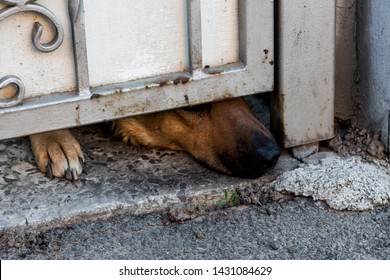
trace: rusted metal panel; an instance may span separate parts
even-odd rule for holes
[[[87,24],[88,5],[84,6],[84,0],[69,0],[69,17],[73,32],[64,32],[67,41],[73,33],[73,52],[71,56],[75,59],[74,76],[77,83],[74,90],[52,93],[34,98],[23,99],[22,103],[16,106],[0,109],[0,139],[10,138],[63,128],[84,125],[128,116],[164,110],[179,107],[273,90],[273,0],[238,0],[237,13],[238,21],[239,58],[238,62],[212,67],[205,67],[200,63],[195,63],[197,57],[204,58],[194,52],[190,45],[202,46],[201,28],[197,27],[200,17],[199,0],[190,0],[186,1],[185,13],[191,12],[183,18],[189,19],[188,29],[187,33],[190,34],[185,43],[188,49],[186,55],[191,64],[173,73],[165,73],[117,82],[113,81],[91,80],[91,70],[99,57],[89,53],[93,46],[89,45]],[[115,48],[115,42],[107,41],[105,45]],[[119,17],[117,28],[129,28],[125,26],[121,27],[121,21]],[[143,7],[153,13],[151,5]],[[191,36],[198,36],[195,41]],[[100,2],[109,5],[107,1]],[[260,26],[263,32],[258,32]],[[7,4],[12,1],[2,2]],[[56,63],[55,58],[51,63]]]
[[[284,147],[292,147],[311,143],[332,138],[334,134],[334,96],[335,74],[335,0],[330,1],[312,0],[280,0],[278,4],[279,29],[278,66],[278,88],[274,98],[274,110],[277,112],[272,115],[277,116],[273,125],[279,130]]]

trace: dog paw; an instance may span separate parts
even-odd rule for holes
[[[84,162],[84,157],[79,144],[75,138],[74,138],[69,130],[58,130],[56,131],[43,133],[30,136],[31,146],[38,166],[41,172],[46,173],[49,178],[58,177],[63,177],[69,180],[77,180],[82,171],[82,166]]]

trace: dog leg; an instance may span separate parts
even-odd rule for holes
[[[46,173],[49,178],[58,177],[64,177],[69,180],[77,180],[82,171],[82,165],[84,161],[84,156],[78,143],[69,130],[66,129],[38,134],[30,136],[31,146],[38,166],[41,172]]]

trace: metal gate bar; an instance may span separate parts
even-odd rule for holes
[[[201,51],[200,0],[188,0],[190,45],[190,59],[192,68],[187,71],[145,78],[127,82],[90,88],[88,72],[88,57],[86,47],[83,0],[69,0],[69,10],[72,23],[76,66],[77,84],[77,92],[60,93],[23,100],[23,104],[13,107],[0,109],[0,139],[4,139],[28,135],[41,132],[95,123],[140,114],[165,110],[180,107],[273,90],[273,0],[239,0],[239,20],[240,62],[202,69]]]
[[[69,14],[72,27],[73,48],[75,57],[76,74],[76,78],[77,90],[79,95],[90,95],[89,73],[88,68],[88,60],[86,40],[85,25],[85,12],[83,2],[82,0],[68,0]]]
[[[198,70],[203,68],[202,55],[202,45],[201,22],[201,0],[193,0],[191,1],[187,1],[188,20],[189,46],[190,61],[191,69],[193,73]]]

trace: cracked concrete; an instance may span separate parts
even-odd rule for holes
[[[28,138],[3,141],[1,146],[0,165],[0,227],[9,227],[26,224],[48,222],[54,220],[70,220],[78,216],[91,217],[103,216],[119,209],[131,210],[134,214],[161,210],[170,204],[184,203],[200,195],[204,197],[223,195],[222,191],[250,181],[218,174],[203,167],[187,154],[165,150],[137,149],[115,140],[102,132],[97,125],[78,129],[74,129],[73,133],[80,142],[86,156],[86,161],[83,173],[79,181],[71,182],[61,179],[49,179],[39,172],[35,164],[29,144]]]

